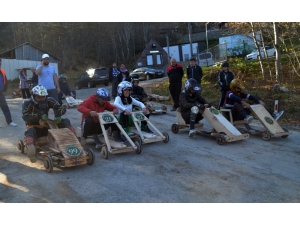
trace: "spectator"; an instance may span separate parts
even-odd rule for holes
[[[176,111],[176,110],[179,106],[179,96],[181,92],[182,84],[182,80],[184,73],[182,65],[177,63],[175,58],[171,58],[170,61],[170,65],[167,69],[167,73],[169,78],[169,90],[171,94],[173,101],[173,109],[172,107],[171,111]]]
[[[37,66],[35,73],[38,75],[38,84],[41,85],[47,89],[48,96],[54,98],[57,102],[58,100],[58,93],[60,93],[59,83],[58,81],[57,74],[55,68],[51,65],[49,65],[50,58],[48,54],[43,54],[42,56],[42,60],[41,65]]]
[[[31,68],[32,74],[32,88],[36,86],[37,84],[38,86],[38,75],[36,75],[35,70],[34,68]]]
[[[120,81],[119,80],[119,76],[120,72],[117,68],[117,65],[118,64],[114,63],[113,64],[109,71],[109,78],[112,85],[112,98],[115,99],[117,95],[117,91],[118,85]]]
[[[124,64],[121,64],[119,71],[120,71],[119,78],[119,83],[123,81],[126,81],[131,82],[131,77],[129,76],[129,72],[126,68]]]
[[[229,65],[226,61],[222,63],[222,70],[218,75],[218,83],[221,89],[220,88],[221,96],[220,101],[218,107],[219,111],[221,107],[223,107],[225,99],[226,94],[230,89],[229,85],[234,78],[234,77],[233,73],[229,70]]]
[[[188,79],[192,78],[195,79],[198,83],[201,91],[202,86],[201,88],[201,82],[203,74],[202,68],[198,65],[196,65],[196,60],[193,56],[190,60],[190,64],[187,68],[186,72],[187,76],[187,80]]]
[[[6,121],[7,124],[13,127],[18,126],[12,120],[11,114],[6,100],[4,92],[6,92],[7,88],[7,81],[6,72],[1,68],[2,64],[2,59],[0,59],[0,106],[3,113],[5,117]],[[1,128],[1,124],[0,126]]]
[[[29,89],[28,81],[27,80],[27,76],[24,72],[24,70],[20,70],[19,79],[20,79],[19,88],[21,90],[23,99],[30,98],[31,96]]]
[[[65,114],[67,110],[65,106],[60,106],[56,100],[51,97],[47,97],[48,94],[46,88],[40,85],[36,85],[32,90],[32,97],[24,101],[22,105],[22,117],[26,124],[26,128],[24,140],[24,143],[27,147],[27,155],[32,163],[36,162],[36,151],[34,146],[36,138],[48,136],[48,128],[45,126],[48,119],[48,113],[50,108],[55,109],[55,116],[54,120],[59,128],[68,128],[76,137],[76,131],[71,125],[70,120],[66,118],[62,120],[61,116]]]
[[[87,136],[92,135],[94,140],[96,144],[96,148],[101,148],[103,145],[98,138],[98,134],[102,134],[102,131],[97,113],[104,112],[105,110],[113,112],[114,114],[118,114],[118,110],[116,106],[112,105],[109,101],[110,100],[109,91],[104,88],[100,88],[95,92],[97,93],[92,95],[84,101],[77,107],[78,111],[82,113],[81,129],[82,131],[81,140],[81,144],[85,146]],[[104,124],[105,129],[111,127],[115,141],[120,142],[124,142],[128,140],[121,138],[119,129],[115,123],[109,124]]]
[[[67,81],[67,77],[63,74],[62,73],[59,77],[59,81],[60,93],[58,93],[58,101],[61,106],[62,104],[62,99],[64,99],[68,96],[70,96],[74,98],[75,100],[76,98],[76,92],[75,90],[71,90],[71,89]]]

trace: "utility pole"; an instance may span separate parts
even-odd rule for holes
[[[192,27],[190,22],[188,22],[189,37],[190,47],[190,59],[192,56],[192,39],[191,41],[192,37],[191,39],[191,33]]]

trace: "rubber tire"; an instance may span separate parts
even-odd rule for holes
[[[48,173],[51,173],[53,170],[53,161],[51,156],[47,155],[45,158],[44,162],[44,166]]]
[[[283,138],[286,138],[290,135],[282,135],[284,136],[280,136]],[[282,129],[286,132],[290,132],[285,128]]]
[[[264,131],[262,134],[262,136],[263,140],[268,141],[269,141],[271,137],[271,133],[268,131]]]
[[[164,143],[168,143],[169,141],[169,136],[167,132],[164,132],[162,133],[165,138],[163,141]]]
[[[171,131],[175,134],[177,134],[179,130],[179,128],[177,124],[172,124]]]
[[[140,136],[136,136],[134,139],[134,142],[138,142],[141,147],[143,143],[142,144],[142,140]]]
[[[87,159],[87,163],[88,165],[92,165],[94,163],[95,159],[95,155],[92,149],[89,148],[85,150],[85,152],[88,156],[90,158]]]
[[[25,145],[24,144],[22,140],[19,140],[18,145],[18,150],[21,151],[22,154],[24,154]]]
[[[225,144],[226,140],[224,136],[224,135],[221,134],[217,136],[216,139],[217,143],[220,145],[221,145]]]
[[[108,151],[107,146],[103,146],[101,149],[101,157],[104,159],[108,159]]]
[[[137,147],[136,151],[135,149],[136,154],[140,154],[142,151],[142,145],[140,145],[136,140],[134,143]]]

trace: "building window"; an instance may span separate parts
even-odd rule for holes
[[[162,65],[162,54],[158,54],[156,55],[157,65]]]
[[[153,55],[147,55],[147,64],[148,66],[152,66],[153,64]]]

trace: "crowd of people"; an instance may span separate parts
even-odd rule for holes
[[[54,120],[57,124],[59,128],[68,128],[76,135],[75,130],[71,124],[70,120],[66,118],[61,118],[66,112],[67,108],[62,102],[68,95],[76,99],[76,91],[71,89],[67,81],[67,76],[62,74],[58,77],[55,69],[50,63],[50,58],[48,54],[43,54],[40,65],[35,68],[30,68],[33,74],[32,79],[32,89],[30,92],[27,76],[22,69],[19,73],[20,82],[19,87],[22,92],[22,96],[24,100],[22,106],[22,117],[26,125],[24,141],[28,149],[28,156],[31,162],[36,162],[34,145],[36,138],[47,136],[48,129],[45,125],[48,118],[48,112],[52,108],[55,116]],[[144,90],[139,84],[139,79],[138,75],[131,77],[124,63],[118,68],[116,63],[113,64],[109,71],[109,79],[112,85],[111,93],[105,88],[100,88],[93,94],[78,105],[78,111],[82,113],[81,124],[81,144],[85,145],[88,136],[92,136],[96,144],[95,148],[100,148],[104,145],[97,136],[103,132],[99,122],[98,113],[106,111],[112,111],[128,136],[133,135],[130,129],[133,124],[132,114],[133,106],[139,107],[146,117],[150,118],[150,113],[143,102],[147,95]],[[179,107],[183,120],[190,126],[189,137],[193,137],[195,133],[195,124],[203,119],[202,113],[210,104],[202,97],[202,82],[203,72],[201,67],[196,64],[196,58],[191,58],[186,69],[187,80],[184,80],[184,70],[182,65],[176,62],[176,59],[170,58],[170,64],[167,68],[167,75],[169,82],[169,90],[173,103],[171,111],[176,111]],[[245,120],[248,124],[253,118],[251,115],[249,100],[256,104],[266,105],[263,101],[252,94],[243,92],[243,84],[241,80],[234,77],[234,74],[230,71],[228,62],[222,62],[222,69],[218,75],[218,84],[220,88],[220,99],[217,109],[231,109],[234,120]],[[7,80],[5,71],[1,67],[1,58],[0,60],[0,105],[6,120],[7,124],[14,127],[17,126],[12,120],[11,114],[4,93],[7,88]],[[127,140],[121,134],[120,129],[113,123],[104,125],[105,129],[111,128],[114,140],[118,142],[126,142]],[[153,133],[149,128],[146,121],[141,121],[141,130],[148,133]],[[279,119],[283,112],[273,113],[269,110],[275,120]]]

